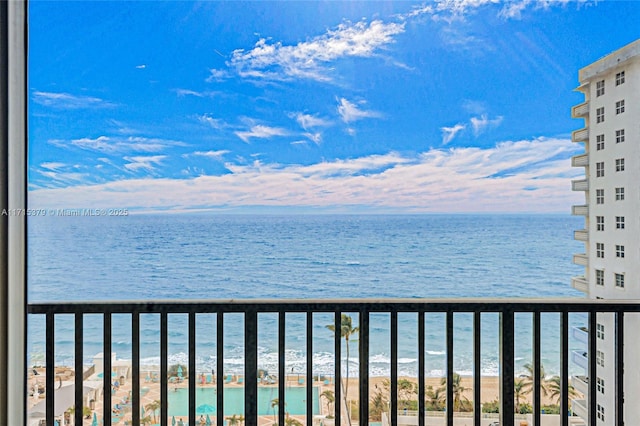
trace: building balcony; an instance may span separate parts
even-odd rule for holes
[[[589,189],[589,184],[588,179],[583,179],[579,180],[572,180],[572,190],[575,191],[588,191]]]
[[[588,395],[589,389],[589,378],[586,376],[573,376],[572,379],[572,385],[574,386],[575,390],[582,394],[583,395]]]
[[[576,205],[572,206],[572,215],[584,216],[588,216],[589,210],[589,206],[587,205]]]
[[[586,294],[588,295],[589,293],[589,284],[587,278],[584,276],[574,276],[571,280],[571,286],[575,289],[581,291]],[[574,258],[574,262],[575,264],[575,260]]]
[[[588,337],[589,333],[587,327],[579,326],[581,327],[573,327],[572,330],[572,335],[575,340],[582,343],[587,344],[588,344]]]
[[[573,257],[573,263],[577,265],[585,266],[585,268],[589,264],[588,260],[588,256],[585,254],[574,254]]]
[[[589,102],[584,102],[584,103],[577,105],[572,108],[572,118],[579,118],[586,117],[589,113]]]
[[[577,416],[586,421],[588,418],[588,414],[589,414],[587,406],[587,401],[584,399],[577,399],[572,401],[572,412]]]
[[[589,137],[589,130],[586,126],[585,128],[579,129],[572,132],[572,141],[575,142],[587,142]]]
[[[590,239],[589,238],[588,232],[586,229],[582,229],[580,230],[575,230],[574,233],[574,240],[586,242]]]
[[[586,371],[589,367],[588,354],[586,351],[579,350],[575,350],[573,351],[572,352],[572,360],[574,364],[575,365],[582,368]]]
[[[577,155],[571,158],[573,167],[587,167],[589,164],[589,157],[587,153],[583,154]]]
[[[399,341],[408,329],[415,331],[413,342],[417,359],[415,381],[417,385],[415,416],[424,424],[431,424],[426,407],[426,369],[427,339],[439,326],[443,332],[445,349],[443,355],[446,400],[439,414],[443,425],[454,425],[454,324],[467,317],[470,333],[462,344],[473,348],[472,403],[474,409],[469,418],[475,424],[482,424],[480,357],[486,321],[497,318],[498,335],[500,402],[500,424],[513,424],[515,417],[514,392],[516,337],[528,332],[533,342],[541,342],[541,317],[554,318],[560,340],[561,382],[569,384],[569,361],[595,372],[595,358],[569,349],[569,315],[579,313],[588,315],[589,323],[595,324],[596,313],[609,312],[618,320],[627,312],[640,312],[638,301],[492,299],[422,300],[402,299],[354,300],[250,300],[75,303],[35,303],[27,306],[31,332],[44,336],[42,357],[28,374],[28,382],[38,400],[37,409],[25,403],[29,419],[50,425],[68,414],[70,424],[86,424],[86,410],[69,410],[75,406],[114,414],[96,420],[96,425],[143,424],[142,417],[152,415],[159,425],[172,424],[177,401],[181,401],[182,418],[188,425],[196,425],[203,413],[214,418],[212,424],[222,425],[232,414],[242,416],[246,425],[285,424],[286,416],[298,404],[296,415],[305,426],[317,425],[318,416],[332,416],[334,425],[350,425],[349,412],[372,421],[370,404],[376,391],[371,386],[371,357],[372,331],[382,326],[388,330],[390,396],[388,403],[389,424],[397,425],[402,412],[398,402],[399,364]],[[341,333],[332,333],[326,343],[333,347],[322,359],[329,357],[331,373],[317,374],[314,355],[319,331],[327,332],[327,324],[318,325],[318,315],[335,330],[343,329],[346,317],[358,336],[353,339],[349,361],[352,366],[350,380],[355,395],[346,400],[342,384],[347,378],[345,351],[346,343]],[[57,336],[58,320],[71,325],[73,349],[65,380],[56,350],[64,336]],[[273,369],[266,377],[260,363],[259,342],[264,333],[279,336]],[[87,331],[96,330],[97,323],[102,337],[101,352],[90,367],[84,365],[86,341]],[[285,341],[290,339],[306,350],[297,375],[288,370]],[[209,357],[195,344],[204,337],[217,360],[213,370],[199,371],[196,360]],[[142,346],[148,347],[150,337],[158,350],[157,365],[149,366],[142,361]],[[617,356],[607,366],[616,377],[621,376],[624,344],[615,347]],[[541,425],[540,387],[534,387],[533,425]],[[563,387],[560,397],[560,418],[568,418],[570,399],[568,388]],[[233,363],[229,362],[229,340],[234,332],[242,342],[241,351],[233,354]],[[131,360],[118,362],[113,351],[116,346],[123,350],[124,341],[130,346]],[[175,336],[179,333],[189,336],[181,348],[185,360],[176,361]],[[330,389],[336,403],[321,409],[320,392]],[[528,316],[533,326],[526,331],[516,328],[516,315],[519,321]],[[410,316],[415,323],[408,328],[399,327],[399,315]],[[625,412],[621,395],[615,394],[616,412]],[[541,359],[541,345],[533,344],[532,359]],[[118,322],[127,324],[127,334],[113,326]],[[540,369],[534,369],[534,383],[541,383]],[[231,375],[227,370],[231,364],[242,372]],[[265,416],[260,407],[271,405],[271,414]],[[299,401],[294,405],[293,386],[299,392]],[[592,390],[590,407],[595,407],[596,392]],[[211,394],[211,402],[203,403],[204,394]],[[619,341],[624,342],[624,330],[620,330]],[[595,411],[587,413],[595,418]]]

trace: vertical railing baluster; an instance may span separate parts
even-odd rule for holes
[[[560,408],[561,426],[568,426],[569,401],[568,394],[569,383],[568,382],[569,356],[569,348],[568,343],[569,339],[568,332],[568,313],[566,310],[561,312],[560,323],[560,333],[561,339],[560,343],[561,359],[560,373],[561,395]]]
[[[342,391],[341,386],[341,322],[341,313],[339,309],[334,312],[334,325],[335,329],[334,336],[334,345],[335,359],[334,372],[335,378],[334,383],[335,405],[334,409],[335,411],[335,425],[340,426],[341,424]]]
[[[588,386],[589,390],[588,395],[588,421],[590,425],[596,425],[596,399],[597,368],[596,361],[597,357],[596,353],[597,349],[597,338],[596,334],[597,326],[597,313],[593,310],[588,313],[588,327],[589,331],[588,338]]]
[[[369,416],[369,311],[364,307],[360,310],[359,317],[359,376],[360,384],[359,393],[360,409],[359,411],[360,425],[367,425]]]
[[[624,426],[624,403],[625,399],[624,390],[624,336],[624,320],[625,316],[624,311],[619,310],[615,312],[615,345],[616,349],[615,362],[615,414],[614,412],[616,426]]]
[[[284,425],[286,408],[285,407],[285,388],[286,376],[285,361],[286,363],[285,354],[286,324],[285,312],[280,310],[278,313],[278,425]]]
[[[216,371],[216,389],[217,393],[216,402],[216,425],[224,425],[224,345],[224,314],[221,310],[217,312],[216,327],[216,350],[217,354]]]
[[[314,382],[313,377],[313,312],[309,309],[306,314],[306,378],[306,402],[307,426],[313,426],[313,386]]]
[[[503,425],[511,425],[514,421],[514,312],[512,308],[508,307],[504,307],[502,312],[500,312],[500,324],[499,328],[500,338],[500,399],[501,408],[500,413],[500,423]]]
[[[398,371],[397,365],[398,355],[398,314],[396,310],[392,310],[390,314],[390,322],[391,320],[390,329],[391,336],[390,349],[391,357],[390,361],[391,379],[390,377],[391,385],[390,394],[391,402],[391,424],[394,425],[398,424],[397,418],[398,416]]]
[[[168,426],[168,393],[167,391],[168,385],[168,319],[167,312],[161,312],[160,315],[160,398],[161,402],[160,417],[160,426]]]
[[[425,407],[425,332],[425,312],[421,309],[418,313],[418,426],[425,426],[425,418],[426,414]]]
[[[253,306],[245,312],[245,367],[244,371],[245,401],[245,422],[250,425],[257,425],[258,421],[257,408],[258,404],[257,385],[258,347],[258,317],[256,308]]]
[[[75,312],[75,349],[74,353],[75,361],[75,371],[74,380],[75,384],[74,407],[74,424],[78,425],[82,425],[84,408],[83,397],[83,314],[79,312]]]
[[[140,313],[135,307],[132,316],[132,378],[132,420],[134,425],[139,425],[140,423],[141,410],[140,391]]]
[[[453,359],[454,353],[454,343],[453,328],[454,320],[452,311],[448,310],[446,313],[446,363],[447,367],[446,378],[446,422],[448,426],[452,426],[454,421],[453,383],[454,377],[454,364]]]
[[[534,311],[533,316],[532,332],[533,344],[533,361],[532,365],[534,374],[533,377],[533,426],[540,426],[541,420],[541,366],[542,368],[541,359],[541,328],[540,330],[541,322],[541,315],[539,311]]]
[[[188,358],[188,378],[189,408],[188,425],[195,425],[196,423],[195,419],[196,415],[196,318],[194,310],[188,313],[188,322],[189,326],[188,331],[188,345],[189,351]]]
[[[55,388],[54,389],[55,374],[55,315],[50,312],[46,314],[46,358],[45,363],[46,367],[45,386],[46,405],[45,409],[47,426],[54,426],[54,396]]]
[[[103,421],[105,426],[111,426],[112,422],[112,339],[112,312],[105,312],[103,318],[103,343],[104,347],[103,352],[103,384],[104,388],[103,407]]]
[[[474,426],[481,426],[481,377],[482,373],[481,368],[481,312],[476,310],[473,317],[474,363],[473,373],[474,375],[474,394],[473,398],[474,402]]]

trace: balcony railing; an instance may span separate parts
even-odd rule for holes
[[[585,242],[589,240],[589,236],[588,231],[589,230],[583,229],[579,230],[575,230],[574,233],[574,240],[581,241]]]
[[[572,141],[575,142],[584,142],[588,141],[589,135],[589,129],[586,127],[572,132]]]
[[[589,284],[587,278],[584,276],[574,276],[571,280],[571,286],[575,289],[583,292],[587,294],[589,293]],[[577,263],[575,258],[574,256],[574,263]],[[588,261],[588,259],[584,261]],[[582,261],[582,257],[581,260],[579,261]]]
[[[587,255],[583,253],[578,253],[580,254],[574,254],[573,257],[573,263],[577,265],[586,266],[588,266],[589,262],[588,256]]]
[[[368,402],[359,404],[356,415],[360,419],[369,419],[370,383],[370,320],[372,314],[388,313],[390,340],[390,400],[387,414],[392,425],[398,425],[398,343],[399,339],[398,314],[415,313],[417,336],[417,425],[424,426],[426,421],[425,338],[428,329],[425,314],[437,313],[445,318],[446,354],[446,408],[444,415],[447,425],[454,425],[453,385],[454,381],[454,315],[463,313],[472,316],[473,378],[473,425],[480,426],[482,415],[480,406],[482,319],[485,314],[498,314],[500,370],[500,425],[514,425],[515,336],[522,333],[516,327],[515,316],[528,315],[531,321],[533,380],[533,425],[541,425],[541,380],[540,373],[541,357],[541,314],[557,313],[560,339],[560,418],[563,426],[569,425],[569,359],[570,313],[587,314],[587,329],[595,329],[596,313],[605,312],[612,313],[615,325],[614,336],[616,342],[624,342],[624,314],[640,312],[640,305],[635,301],[610,301],[577,299],[547,300],[510,299],[496,300],[469,299],[443,300],[384,299],[376,300],[254,301],[250,300],[146,302],[60,303],[37,303],[28,305],[29,317],[44,316],[46,324],[45,361],[44,367],[46,406],[45,412],[46,424],[53,426],[56,408],[55,344],[55,320],[60,316],[74,319],[74,376],[73,406],[84,407],[83,371],[85,316],[101,316],[103,323],[103,372],[112,372],[112,318],[127,316],[131,323],[131,424],[139,426],[141,413],[141,340],[140,315],[153,314],[159,315],[159,382],[160,392],[159,425],[167,426],[171,420],[168,414],[169,371],[168,358],[168,317],[177,314],[186,315],[189,348],[186,381],[188,389],[188,425],[196,425],[196,374],[190,374],[196,371],[196,314],[210,314],[216,318],[216,347],[218,360],[224,360],[225,317],[232,314],[244,316],[244,420],[247,425],[258,425],[258,316],[266,313],[277,316],[274,327],[279,337],[277,378],[285,378],[285,339],[288,313],[306,314],[306,330],[302,339],[308,349],[313,347],[313,314],[329,315],[336,330],[341,329],[343,312],[357,317],[358,335],[358,369],[357,373],[359,400]],[[623,425],[623,344],[616,344],[616,359],[607,365],[618,379],[613,390],[615,395],[614,425]],[[343,350],[341,333],[333,333],[334,384],[341,384],[344,377],[342,369]],[[216,362],[215,378],[217,407],[225,407],[224,362]],[[277,380],[277,424],[285,425],[285,380]],[[591,426],[596,424],[596,402],[595,380],[590,380],[587,401],[587,417]],[[335,385],[335,425],[349,424],[341,403],[343,388]],[[112,382],[108,378],[103,380],[102,407],[113,407]],[[305,380],[306,413],[313,413],[313,380]],[[596,359],[588,355],[582,359],[588,376],[595,377]],[[313,350],[306,350],[306,378],[313,378]],[[214,418],[215,424],[224,425],[224,409],[218,409]],[[75,410],[73,417],[76,425],[83,424],[83,410]],[[595,354],[596,337],[589,335],[588,353]],[[306,426],[314,424],[313,415],[306,415]],[[112,426],[111,415],[103,419],[105,426]]]
[[[588,216],[588,212],[589,210],[588,205],[576,205],[572,206],[572,215],[584,216]]]
[[[588,154],[584,154],[576,155],[571,158],[573,167],[585,167],[589,165],[589,158]]]
[[[589,189],[589,183],[588,179],[582,179],[578,180],[572,180],[572,190],[575,191],[588,191]]]
[[[588,115],[589,111],[589,103],[588,101],[581,104],[577,105],[572,108],[572,117],[575,118],[579,118]]]

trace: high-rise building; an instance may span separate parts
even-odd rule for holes
[[[593,299],[640,299],[640,39],[579,70],[579,86],[576,90],[584,94],[585,101],[572,109],[572,117],[584,119],[584,127],[573,132],[572,141],[584,144],[584,153],[572,157],[572,166],[585,168],[585,178],[572,181],[572,189],[585,192],[585,204],[572,207],[572,214],[585,216],[585,228],[574,232],[574,238],[585,243],[585,252],[574,256],[574,263],[585,266],[585,275],[572,278],[572,286]],[[585,367],[585,376],[573,377],[574,388],[586,395],[589,381],[595,379],[597,400],[596,411],[598,424],[606,425],[613,424],[615,410],[614,388],[617,378],[613,367],[616,347],[613,316],[599,314],[597,318],[596,330],[584,330],[583,333],[595,333],[596,345],[596,377],[588,377],[586,365],[588,353],[580,351],[574,353],[574,362]],[[640,339],[627,338],[624,345],[625,368],[624,372],[625,420],[626,425],[640,424],[640,405],[634,401],[640,393],[640,369],[635,361],[640,353]],[[587,399],[575,398],[572,410],[587,422]],[[632,315],[625,319],[625,330],[640,330],[640,322]],[[582,331],[575,330],[578,338]]]

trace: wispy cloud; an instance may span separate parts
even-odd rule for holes
[[[479,117],[472,117],[470,120],[475,136],[480,135],[488,129],[494,128],[499,126],[503,122],[503,117],[499,116],[493,119],[489,119],[487,115],[485,113]]]
[[[156,166],[160,165],[162,161],[167,157],[163,155],[158,155],[156,156],[125,156],[123,160],[128,161],[124,166],[127,170],[134,171],[145,170],[151,172],[155,170]]]
[[[223,121],[219,119],[213,118],[212,115],[208,114],[204,114],[197,117],[198,121],[211,127],[216,129],[220,129],[225,126],[224,125]]]
[[[134,68],[139,69],[144,69],[146,68],[146,64],[141,64],[139,65],[138,65]]]
[[[466,125],[459,123],[452,127],[441,127],[441,130],[443,134],[443,137],[442,144],[445,145],[455,138],[458,133],[466,128]]]
[[[100,98],[87,96],[79,96],[66,93],[59,93],[35,91],[33,94],[33,101],[41,105],[54,108],[65,109],[101,108],[113,107],[116,105]]]
[[[267,139],[276,136],[285,136],[290,133],[285,129],[276,127],[272,127],[263,125],[254,125],[247,131],[236,131],[235,133],[239,138],[248,143],[251,138]]]
[[[281,80],[300,78],[327,82],[332,80],[327,64],[338,59],[348,57],[371,57],[387,45],[393,42],[396,35],[404,32],[404,23],[385,23],[379,20],[375,20],[369,23],[363,21],[355,23],[344,23],[322,35],[294,45],[285,45],[280,42],[271,43],[266,39],[259,39],[254,48],[248,51],[241,49],[234,51],[228,65],[236,70],[240,76],[266,79]],[[212,70],[212,76],[218,75],[219,70]]]
[[[203,157],[218,160],[223,160],[223,156],[231,152],[227,150],[219,150],[215,151],[211,150],[209,151],[197,151],[189,154],[185,154],[181,155],[185,158],[192,157]]]
[[[179,146],[187,146],[184,142],[172,140],[156,138],[134,137],[115,137],[101,136],[96,138],[85,138],[70,140],[51,140],[50,143],[60,147],[75,147],[88,150],[106,153],[149,152],[158,152],[170,147]]]
[[[339,99],[339,104],[337,108],[339,114],[343,122],[348,123],[356,121],[367,118],[378,118],[382,116],[380,112],[368,110],[363,110],[357,105],[351,102],[344,98]],[[360,101],[359,104],[363,105],[367,102],[363,101]]]
[[[180,89],[175,89],[175,91],[178,96],[178,97],[191,96],[203,98],[204,97],[214,97],[221,94],[219,93],[221,92],[211,91],[196,91],[188,89],[184,89],[178,88]]]
[[[230,77],[230,73],[226,70],[212,69],[210,69],[210,74],[205,81],[210,83],[213,82],[218,82],[223,81]]]
[[[323,127],[330,126],[332,123],[329,121],[311,114],[301,113],[295,113],[290,115],[290,117],[294,118],[298,123],[304,130],[308,130],[319,127]]]
[[[200,176],[190,179],[129,179],[97,185],[78,185],[53,189],[37,189],[30,191],[30,204],[35,207],[66,207],[79,205],[120,206],[141,209],[186,209],[223,206],[315,206],[333,207],[355,206],[373,209],[394,209],[405,212],[429,212],[499,211],[503,212],[566,211],[582,196],[570,191],[569,179],[581,173],[570,166],[569,158],[581,149],[569,140],[539,138],[531,140],[501,142],[489,148],[433,149],[412,157],[395,153],[319,163],[306,166],[267,164],[255,161],[247,165],[226,165],[230,173],[218,176]],[[163,156],[129,157],[130,170],[151,170],[162,161]],[[167,195],[160,200],[158,194]]]

